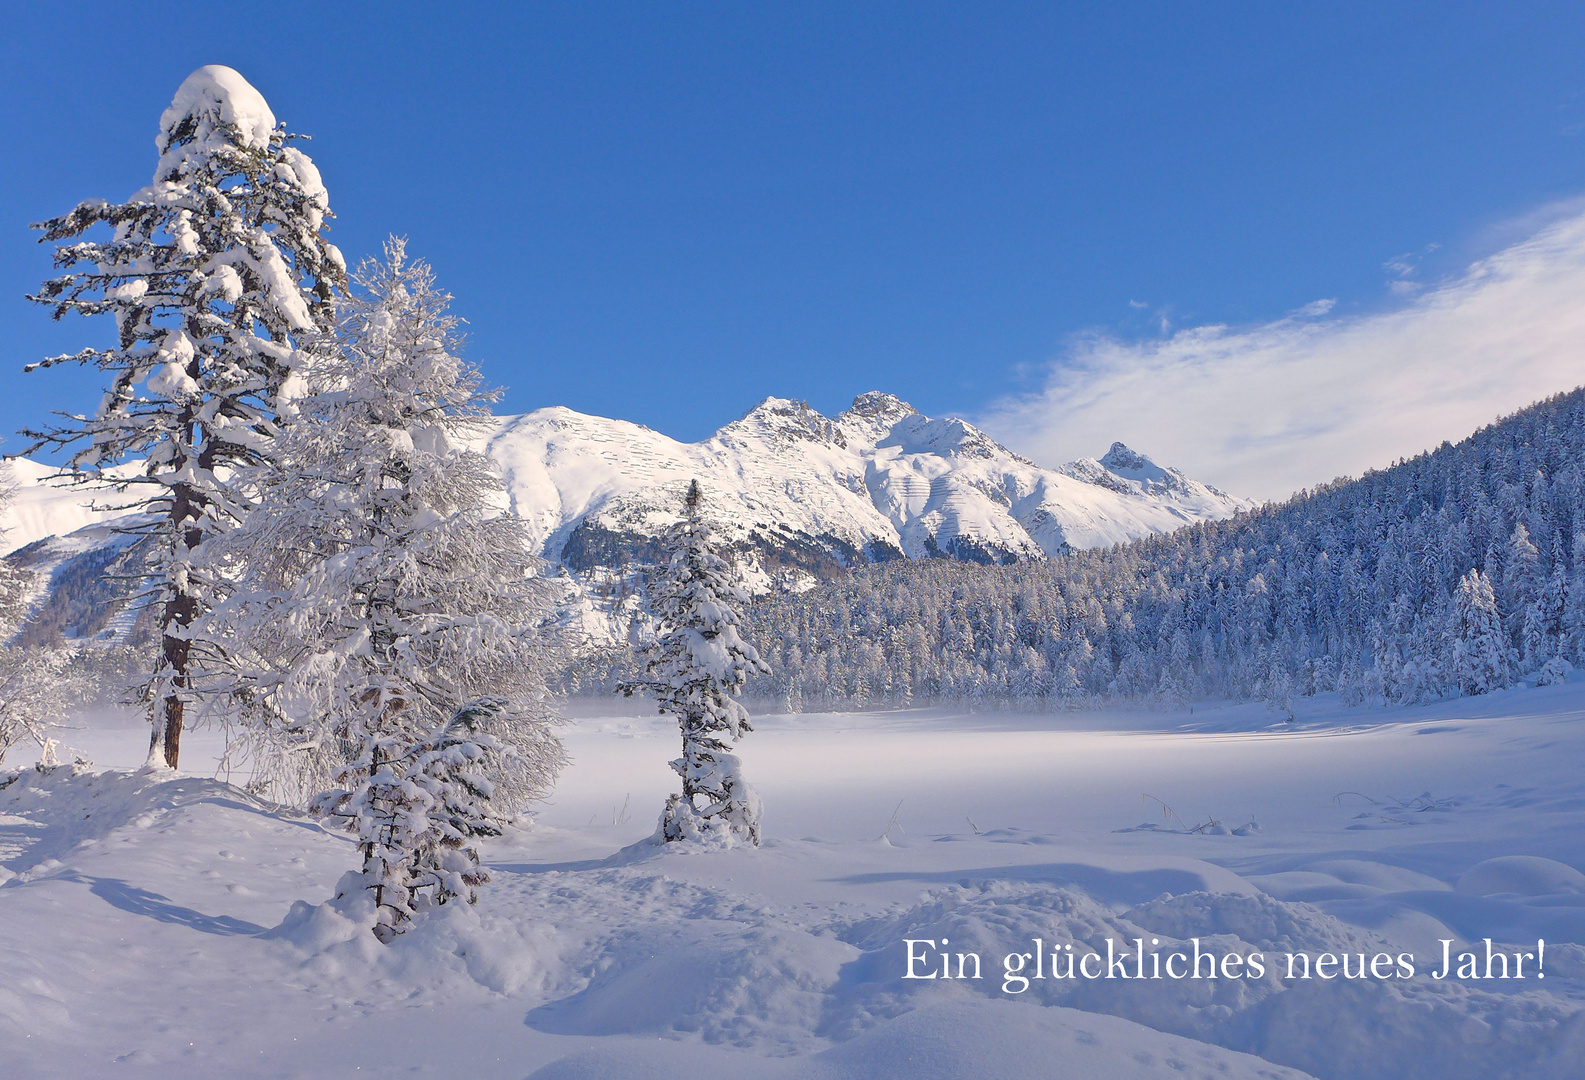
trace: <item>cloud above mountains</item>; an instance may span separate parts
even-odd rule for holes
[[[1352,475],[1467,435],[1498,417],[1585,382],[1585,208],[1554,212],[1524,237],[1449,279],[1413,290],[1395,289],[1396,307],[1367,315],[1337,314],[1331,301],[1317,301],[1273,322],[1245,327],[1207,326],[1184,329],[1158,340],[1126,341],[1102,334],[1081,335],[1051,366],[1043,389],[1033,394],[998,401],[974,421],[1009,446],[1038,461],[1054,462],[1096,453],[1117,439],[1236,494],[1271,499],[1340,475]]]

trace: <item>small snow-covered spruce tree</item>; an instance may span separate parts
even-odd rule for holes
[[[747,712],[736,697],[750,674],[769,674],[770,668],[738,632],[742,622],[738,609],[749,598],[735,566],[719,552],[701,512],[702,492],[693,480],[684,499],[684,517],[665,534],[662,550],[669,558],[654,580],[650,607],[658,623],[655,639],[644,647],[645,678],[620,686],[625,696],[644,691],[654,696],[661,712],[677,716],[682,738],[682,756],[670,763],[682,780],[683,791],[668,798],[657,831],[662,840],[706,839],[760,843],[761,802],[742,774],[741,763],[723,736],[736,740],[752,730]]]
[[[118,327],[114,345],[48,358],[28,370],[72,364],[92,365],[109,375],[110,386],[93,414],[63,414],[60,426],[25,432],[35,449],[87,444],[68,460],[73,479],[136,494],[128,503],[147,511],[137,528],[157,535],[155,583],[147,599],[158,606],[161,641],[157,663],[144,689],[152,726],[150,761],[176,767],[187,706],[203,699],[204,645],[197,628],[221,586],[202,572],[195,554],[207,538],[230,525],[242,508],[228,471],[268,458],[270,442],[315,349],[332,326],[332,300],[345,275],[340,254],[323,237],[329,206],[319,172],[275,118],[260,93],[231,68],[213,65],[198,69],[184,81],[160,119],[154,180],[122,204],[90,199],[63,216],[40,223],[44,241],[58,243],[54,264],[63,274],[47,281],[32,299],[53,309],[53,316],[110,314]],[[139,476],[109,480],[105,468],[137,458],[145,463]],[[112,230],[106,240],[79,239],[101,224]]]
[[[462,895],[470,871],[443,887],[419,873],[452,873],[452,863],[423,854],[452,834],[429,832],[447,799],[433,784],[488,802],[491,820],[504,820],[546,793],[565,760],[542,680],[552,655],[540,629],[550,602],[522,522],[504,510],[505,490],[486,457],[467,443],[487,426],[494,393],[482,390],[479,371],[459,358],[458,322],[425,263],[407,261],[403,240],[390,240],[383,261],[366,260],[352,279],[363,290],[344,301],[340,351],[314,365],[296,421],[281,434],[274,459],[244,474],[257,502],[239,527],[214,540],[208,550],[234,591],[215,611],[209,627],[229,658],[240,712],[238,738],[279,797],[298,799],[334,788],[315,805],[344,819],[363,841],[365,884],[384,898],[388,887],[413,893],[433,886],[442,896]],[[369,826],[382,815],[418,813],[431,824]],[[393,900],[396,923],[408,910]]]
[[[452,719],[418,742],[399,735],[364,738],[359,758],[340,769],[337,779],[347,785],[318,795],[311,806],[316,813],[339,820],[358,838],[362,863],[356,886],[369,891],[377,917],[372,931],[388,944],[420,910],[458,900],[476,903],[478,886],[490,880],[474,844],[476,838],[501,835],[503,823],[490,774],[498,774],[513,751],[481,729],[506,706],[500,699],[485,698],[465,704]]]

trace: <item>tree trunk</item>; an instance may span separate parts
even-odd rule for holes
[[[163,747],[163,756],[168,767],[175,770],[178,764],[180,741],[184,719],[184,701],[174,694],[167,697],[164,702]]]
[[[185,576],[180,588],[165,604],[161,618],[162,641],[161,667],[168,679],[168,690],[163,700],[155,704],[155,717],[152,727],[150,757],[161,751],[167,768],[178,768],[181,737],[185,718],[184,692],[191,688],[189,669],[191,646],[191,627],[199,611],[198,598],[191,593],[191,583]],[[202,531],[191,524],[198,508],[188,485],[178,484],[172,488],[170,515],[175,536],[176,555],[189,565],[191,554],[202,542]]]

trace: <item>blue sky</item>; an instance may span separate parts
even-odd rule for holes
[[[1585,185],[1585,7],[1564,4],[476,5],[456,14],[433,6],[270,3],[236,20],[210,4],[20,6],[8,11],[0,117],[0,329],[8,392],[0,398],[0,432],[40,421],[51,408],[91,408],[99,381],[89,374],[19,373],[23,363],[107,333],[82,320],[59,326],[21,297],[49,272],[48,254],[25,226],[88,197],[123,198],[149,179],[156,119],[185,74],[206,62],[237,67],[292,129],[309,133],[337,215],[332,239],[351,257],[371,253],[390,231],[433,264],[471,328],[470,353],[517,411],[552,404],[635,420],[682,439],[698,439],[769,394],[803,399],[830,414],[865,389],[890,389],[928,412],[971,415],[1043,460],[1106,447],[1064,443],[1060,431],[1144,440],[1146,451],[1264,495],[1307,481],[1301,467],[1273,477],[1241,467],[1263,436],[1211,451],[1165,420],[1171,401],[1130,412],[1129,397],[1172,382],[1142,375],[1107,410],[1073,413],[1075,370],[1102,380],[1208,324],[1253,333],[1322,298],[1336,302],[1317,318],[1338,335],[1468,283],[1471,266],[1578,212]],[[1204,391],[1207,403],[1240,397],[1236,380]],[[1554,355],[1524,388],[1562,377]],[[1262,398],[1235,402],[1240,414],[1275,407]]]

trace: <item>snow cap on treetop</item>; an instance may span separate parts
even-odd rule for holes
[[[228,127],[236,133],[231,137],[246,148],[261,149],[268,146],[271,134],[276,126],[276,119],[262,95],[240,73],[225,65],[206,65],[191,73],[179,87],[170,105],[160,116],[160,132],[156,140],[157,149],[163,155],[169,150],[173,136],[187,118],[196,120],[195,142],[203,143],[217,128]]]

